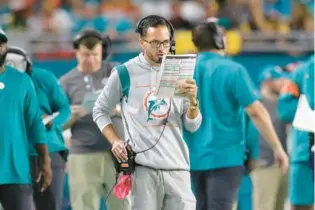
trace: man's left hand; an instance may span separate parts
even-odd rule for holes
[[[197,90],[197,88],[195,80],[191,79],[186,79],[188,80],[180,81],[178,82],[176,87],[178,91],[178,94],[188,97],[190,102],[193,104],[197,103],[196,102]]]

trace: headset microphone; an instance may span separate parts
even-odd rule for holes
[[[23,57],[24,61],[26,64],[26,65],[25,69],[23,69],[26,73],[30,74],[32,70],[32,63],[31,59],[27,53],[24,49],[16,46],[12,46],[7,49],[7,57],[5,63],[6,61],[8,66],[11,61],[14,68],[15,67],[16,67],[13,60],[10,60],[9,55],[12,54],[18,55]]]

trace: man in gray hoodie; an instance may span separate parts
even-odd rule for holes
[[[196,202],[191,189],[189,166],[189,156],[187,147],[183,139],[182,133],[183,125],[189,132],[195,132],[200,126],[202,119],[198,106],[198,102],[196,98],[197,90],[194,80],[188,80],[177,88],[179,92],[187,97],[159,98],[155,97],[153,93],[155,88],[162,56],[170,52],[174,53],[174,30],[167,20],[158,16],[149,16],[139,21],[136,32],[140,35],[140,44],[144,52],[120,66],[115,67],[106,85],[95,104],[93,111],[93,118],[104,135],[112,145],[112,152],[119,161],[127,161],[126,143],[118,137],[110,119],[111,110],[121,101],[125,130],[126,139],[129,139],[132,150],[137,153],[135,160],[137,165],[132,177],[131,203],[133,210],[172,210],[176,209],[185,210],[195,210]]]

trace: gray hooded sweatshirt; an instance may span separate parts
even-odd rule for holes
[[[121,100],[122,113],[125,119],[123,119],[125,130],[126,139],[130,141],[131,146],[136,153],[147,149],[153,146],[161,136],[159,142],[151,149],[145,152],[137,154],[136,161],[138,164],[156,169],[175,170],[189,170],[189,156],[188,149],[183,139],[182,131],[184,126],[187,131],[194,132],[199,128],[202,120],[201,113],[194,120],[187,118],[186,113],[190,102],[184,97],[175,96],[172,98],[156,98],[153,94],[158,74],[159,68],[151,66],[145,59],[142,53],[140,55],[124,63],[128,70],[130,85],[128,86],[129,92],[127,96],[122,100],[123,92],[120,78],[115,67],[102,92],[99,96],[94,106],[93,113],[93,118],[101,131],[108,125],[112,123],[110,116],[112,110]],[[167,117],[167,123],[165,127],[163,123]]]

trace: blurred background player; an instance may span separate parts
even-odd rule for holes
[[[304,89],[303,91],[305,95],[309,105],[313,111],[315,109],[314,104],[314,88],[315,90],[314,83],[314,70],[315,72],[314,65],[314,54],[309,61],[306,64],[305,68],[307,68],[306,74],[307,74],[305,78],[304,79]],[[314,132],[309,132],[309,144],[310,162],[309,160],[311,169],[312,167],[313,175],[313,181],[314,179],[314,150],[315,152],[314,143]]]
[[[263,210],[267,209],[274,210],[283,210],[287,196],[288,182],[287,173],[283,174],[283,172],[278,168],[276,160],[273,154],[272,148],[268,145],[268,141],[261,135],[257,135],[260,146],[260,156],[257,167],[252,173],[252,177],[254,188],[254,210]],[[260,84],[261,102],[266,108],[271,117],[272,122],[283,148],[287,153],[287,141],[286,143],[287,136],[286,125],[284,122],[280,121],[277,112],[277,107],[280,91],[284,83],[285,79],[289,74],[289,73],[286,69],[279,66],[267,66],[261,73],[259,77]],[[272,181],[269,177],[273,177]],[[258,130],[256,130],[257,134]]]
[[[195,133],[190,134],[186,132],[185,138],[190,151],[191,169],[192,180],[197,200],[197,210],[207,209],[216,210],[231,210],[233,205],[236,201],[239,188],[243,174],[243,170],[245,151],[240,111],[243,108],[270,144],[273,150],[280,169],[285,173],[288,167],[288,158],[282,146],[272,125],[271,119],[266,109],[258,100],[258,95],[246,70],[242,65],[224,57],[225,53],[225,46],[223,34],[215,19],[211,19],[207,21],[199,24],[193,29],[192,35],[193,41],[198,51],[198,55],[194,77],[199,89],[198,94],[198,98],[201,103],[200,109],[204,119],[199,130]]]
[[[116,171],[113,163],[110,145],[99,130],[92,118],[92,109],[95,101],[103,88],[106,84],[111,71],[115,64],[111,63],[106,60],[110,55],[111,51],[111,44],[109,38],[94,30],[84,30],[77,34],[73,43],[78,63],[76,67],[61,78],[60,82],[70,102],[71,106],[72,116],[66,127],[71,127],[71,142],[68,169],[71,205],[74,210],[99,210],[101,197],[107,197],[106,204],[108,210],[114,210],[118,209],[129,210],[129,202],[126,200],[120,200],[114,197],[111,191],[116,181]],[[114,125],[117,130],[120,137],[124,139],[123,127],[119,111],[115,108],[111,114]]]
[[[310,210],[314,208],[314,185],[313,170],[310,164],[310,146],[309,137],[307,132],[297,130],[291,126],[289,139],[290,143],[290,159],[291,165],[289,171],[289,197],[291,205],[291,209],[296,210]],[[289,79],[285,81],[285,83],[281,91],[281,95],[279,99],[278,108],[278,114],[281,120],[289,124],[293,122],[299,98],[301,94],[304,94],[304,88],[305,86],[304,81],[310,76],[308,74],[310,62],[315,58],[311,57],[310,61],[302,63],[291,73]]]
[[[33,144],[39,156],[39,178],[40,184],[39,189],[44,192],[51,182],[52,176],[50,165],[50,160],[46,140],[45,129],[41,117],[35,90],[30,78],[26,75],[11,67],[4,65],[7,52],[7,48],[6,44],[8,39],[5,33],[0,29],[0,110],[0,138],[1,150],[0,163],[1,167],[0,180],[0,202],[5,210],[23,210],[32,208],[32,191],[30,175],[30,168],[28,150],[28,144]]]
[[[43,192],[41,192],[36,181],[39,172],[39,161],[37,154],[32,145],[30,145],[29,149],[33,183],[34,199],[36,210],[60,210],[62,204],[65,169],[68,154],[62,134],[63,127],[69,119],[71,114],[68,100],[57,79],[50,71],[34,67],[33,67],[30,59],[27,54],[22,48],[16,47],[9,47],[8,49],[5,63],[20,71],[29,75],[34,85],[40,108],[40,114],[43,119],[54,114],[58,114],[55,118],[46,124],[46,135],[48,147],[50,154],[53,177],[51,185]]]

